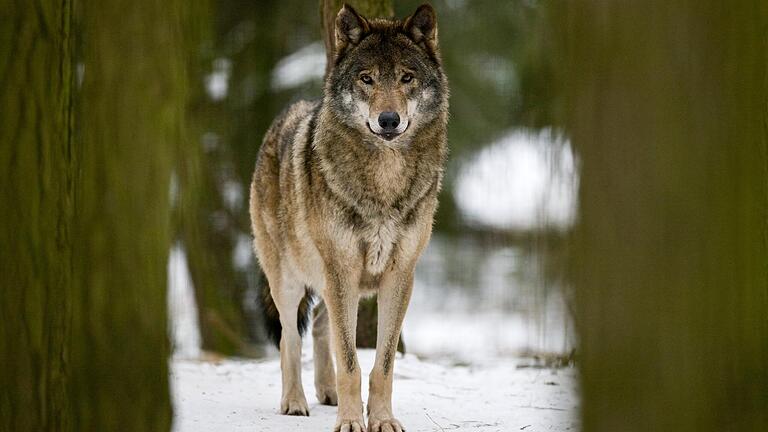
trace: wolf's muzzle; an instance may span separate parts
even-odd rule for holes
[[[400,115],[396,112],[382,112],[378,118],[378,122],[379,126],[383,129],[384,133],[395,133],[396,129],[400,123]]]
[[[378,117],[375,125],[368,122],[368,126],[371,131],[378,136],[388,141],[391,141],[404,132],[408,125],[406,120],[404,124],[397,112],[382,112]]]

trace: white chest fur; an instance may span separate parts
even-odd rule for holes
[[[363,234],[363,239],[367,244],[367,248],[365,258],[365,264],[366,268],[371,274],[376,275],[382,273],[389,262],[397,235],[393,221],[389,220],[380,224],[367,227]]]

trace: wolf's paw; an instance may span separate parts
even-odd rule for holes
[[[327,387],[320,387],[316,388],[316,395],[319,402],[323,405],[336,406],[338,403],[338,399],[336,389],[334,385]]]
[[[305,398],[303,396],[299,397],[285,398],[281,401],[281,413],[286,415],[299,416],[309,416],[309,412],[308,405]]]
[[[405,429],[396,418],[392,418],[380,420],[369,417],[368,432],[405,432]]]
[[[334,432],[364,432],[366,431],[364,422],[361,417],[360,419],[338,419],[334,428]]]

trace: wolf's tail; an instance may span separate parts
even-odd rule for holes
[[[261,300],[260,304],[262,309],[267,335],[270,340],[279,348],[280,344],[282,328],[280,320],[279,312],[272,297],[270,288],[266,277],[263,271],[259,270],[260,275],[261,293]],[[300,335],[303,336],[306,332],[309,322],[313,304],[313,297],[308,287],[306,287],[304,296],[299,305],[297,317],[297,324]]]

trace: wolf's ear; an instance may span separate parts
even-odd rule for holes
[[[340,53],[343,49],[349,45],[357,45],[369,31],[370,27],[368,21],[354,10],[351,6],[345,3],[337,15],[335,22],[335,42],[336,52]]]
[[[405,32],[415,43],[432,52],[437,52],[437,23],[436,14],[432,6],[428,4],[421,4],[413,14],[405,20],[403,27]]]

